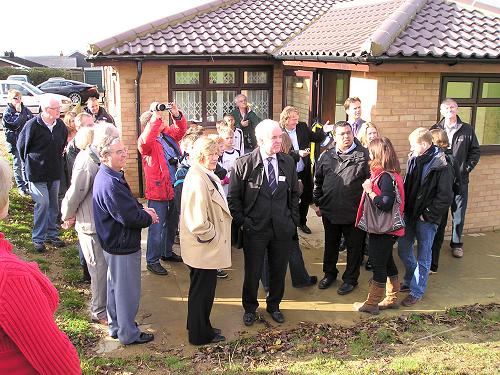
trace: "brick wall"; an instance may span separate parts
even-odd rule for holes
[[[440,73],[367,73],[353,72],[351,76],[351,86],[350,95],[358,95],[364,103],[376,103],[367,110],[363,104],[364,118],[370,118],[380,128],[382,135],[389,137],[394,145],[403,168],[406,166],[407,155],[409,151],[408,135],[417,127],[429,127],[437,121],[438,117]],[[469,199],[465,225],[465,232],[476,232],[500,229],[500,202],[497,198],[500,193],[500,187],[496,182],[500,172],[500,157],[493,155],[483,155],[476,169],[472,172],[469,187]]]

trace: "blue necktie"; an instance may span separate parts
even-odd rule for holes
[[[268,162],[268,178],[269,186],[271,190],[271,191],[273,195],[278,187],[278,185],[276,179],[274,168],[271,162],[273,158],[271,157],[269,157],[267,158]]]

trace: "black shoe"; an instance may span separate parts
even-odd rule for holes
[[[303,224],[298,227],[303,233],[307,234],[311,234],[312,232],[309,227],[305,224]]]
[[[225,271],[221,269],[218,269],[217,272],[217,278],[222,278],[220,279],[226,278],[228,277],[228,273]]]
[[[168,257],[163,256],[162,255],[161,260],[165,261],[174,262],[183,262],[183,261],[182,257],[174,253],[172,253],[172,255]]]
[[[225,336],[219,335],[221,334],[216,334],[212,340],[211,339],[211,343],[216,343],[221,342],[226,340]]]
[[[280,324],[285,322],[285,320],[284,316],[281,312],[280,310],[276,310],[272,312],[268,310],[266,310],[271,316],[273,320]]]
[[[217,328],[212,328],[212,331],[213,329],[214,334],[219,335],[221,334],[221,330]]]
[[[47,239],[45,242],[57,248],[61,248],[66,246],[65,242],[58,238],[55,238],[51,239]]]
[[[338,294],[341,295],[345,295],[351,292],[355,289],[356,285],[351,284],[344,282],[337,291]]]
[[[310,277],[309,281],[303,284],[298,285],[296,286],[292,286],[295,288],[299,288],[308,287],[316,284],[318,280],[317,276],[310,276]]]
[[[154,263],[156,264],[149,264],[147,265],[147,269],[154,274],[159,275],[168,275],[168,271],[160,264],[158,263]]]
[[[42,243],[35,243],[37,242],[33,243],[35,251],[39,253],[44,253],[46,250],[46,248],[44,244]]]
[[[365,265],[365,269],[368,271],[374,270],[373,269],[373,267],[369,259],[368,259]]]
[[[319,281],[318,288],[321,289],[325,289],[329,288],[336,279],[336,277],[325,275],[323,279]]]
[[[252,326],[254,323],[256,319],[256,315],[255,312],[245,312],[243,316],[243,321],[246,327],[247,326]]]
[[[139,338],[135,341],[129,344],[130,345],[138,344],[142,344],[150,342],[154,340],[154,335],[149,333],[143,332],[141,332]]]

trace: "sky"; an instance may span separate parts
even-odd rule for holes
[[[94,43],[142,25],[210,2],[210,0],[141,0],[137,1],[121,0],[80,1],[56,0],[20,0],[18,5],[11,3],[12,8],[23,7],[17,11],[9,10],[9,16],[2,16],[0,40],[0,52],[3,57],[4,51],[13,51],[16,56],[38,56],[59,55],[62,51],[64,55],[68,55],[77,50],[85,54],[90,43]]]
[[[89,44],[97,42],[139,26],[210,2],[210,0],[142,0],[137,1],[125,0],[70,1],[66,0],[18,0],[20,5],[12,4],[8,16],[2,17],[2,31],[0,38],[0,53],[13,50],[16,56],[42,56],[63,54],[68,55],[76,51],[86,52]],[[493,5],[500,6],[500,0],[481,0],[481,2]]]

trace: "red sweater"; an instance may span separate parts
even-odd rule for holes
[[[60,331],[55,322],[53,315],[59,302],[57,291],[46,276],[41,273],[36,263],[26,263],[12,254],[12,246],[0,232],[0,374],[59,374],[63,375],[81,374],[80,363],[76,350],[66,335]]]

